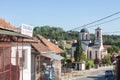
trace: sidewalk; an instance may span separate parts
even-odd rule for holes
[[[99,70],[109,69],[113,69],[113,66],[103,66],[105,67],[100,67],[97,69],[91,68],[90,70],[76,71],[72,71],[68,73],[62,73],[62,80],[76,80],[74,79],[85,77],[87,75],[88,75],[93,72]]]

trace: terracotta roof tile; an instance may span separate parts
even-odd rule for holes
[[[56,45],[52,43],[42,36],[41,35],[37,35],[37,38],[46,46],[53,52],[56,53],[60,53],[65,52],[61,49]]]
[[[5,20],[0,18],[0,28],[2,28],[10,30],[17,31],[17,28],[14,28],[16,27],[10,24],[10,23],[5,21]]]
[[[103,45],[104,49],[107,49],[111,47],[111,45]]]
[[[39,43],[32,43],[32,45],[37,51],[41,53],[45,53],[50,51],[50,49],[44,45],[38,40],[36,39],[38,38],[35,38],[33,39]]]

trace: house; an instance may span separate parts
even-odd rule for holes
[[[35,37],[34,40],[38,42],[36,43],[32,43],[31,47],[32,45],[31,56],[32,54],[31,59],[31,80],[42,80],[39,78],[43,75],[40,75],[42,70],[42,66],[43,62],[49,62],[49,63],[51,62],[46,60],[47,61],[44,61],[43,60],[42,62],[42,58],[45,58],[40,55],[48,52],[51,51],[43,44]]]
[[[86,28],[81,29],[80,33],[79,34],[79,40],[81,41],[83,50],[84,50],[87,57],[87,59],[92,60],[96,59],[97,58],[101,60],[103,57],[103,56],[107,54],[107,50],[105,48],[104,50],[103,43],[102,34],[102,30],[99,26],[96,30],[95,28],[95,37],[93,43],[90,39],[90,35],[88,29]],[[73,43],[72,45],[72,49],[71,56],[73,60],[74,56],[76,48],[77,43]]]
[[[20,33],[21,30],[17,29],[13,26],[5,21],[6,20],[0,19],[0,80],[42,80],[40,79],[42,72],[41,73],[45,66],[47,70],[52,64],[52,68],[56,71],[53,73],[56,73],[54,78],[58,78],[55,80],[57,80],[61,77],[57,75],[60,75],[61,71],[61,59],[64,59],[59,54],[63,52],[63,50],[62,50],[52,43],[48,41],[48,40],[43,37],[39,35],[34,38],[34,39],[31,37]]]
[[[31,80],[31,65],[30,67],[31,63],[31,47],[30,43],[33,42],[34,42],[31,38],[31,37],[18,33],[17,29],[13,26],[6,22],[5,20],[1,19],[0,20],[0,80]]]
[[[61,78],[61,59],[62,59],[64,58],[60,56],[60,52],[61,53],[64,51],[62,50],[57,46],[49,41],[43,37],[39,35],[37,35],[34,39],[38,41],[38,43],[34,43],[33,42],[32,47],[35,52],[36,53],[40,54],[35,56],[39,56],[40,61],[37,63],[36,64],[36,65],[40,64],[39,68],[40,67],[39,71],[38,70],[37,70],[34,72],[38,71],[38,73],[41,73],[40,74],[40,76],[39,75],[39,74],[38,75],[35,80],[39,80],[38,78],[40,77],[40,79],[43,80],[49,76],[49,77],[53,78],[54,76],[54,80],[57,80]],[[37,67],[34,69],[39,69]],[[47,73],[48,76],[46,76]],[[34,60],[33,58],[32,60]]]
[[[66,41],[67,40],[62,40],[61,39],[60,44],[67,44]]]

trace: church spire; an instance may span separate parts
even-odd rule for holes
[[[95,28],[95,44],[102,44],[103,43],[102,36],[102,30],[99,26],[96,30]]]

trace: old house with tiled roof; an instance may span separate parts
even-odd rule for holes
[[[37,38],[45,45],[54,53],[57,54],[64,52],[62,49],[61,49],[56,45],[52,43],[46,39],[42,36],[41,35],[37,35]]]
[[[43,68],[42,68],[43,66],[47,68],[52,64],[51,68],[52,67],[54,67],[55,73],[56,76],[53,78],[58,78],[55,80],[59,80],[57,79],[61,77],[57,75],[60,75],[61,71],[61,59],[64,59],[59,54],[63,52],[63,50],[62,50],[55,45],[48,41],[43,37],[39,35],[33,39],[32,38],[32,37],[22,34],[20,34],[20,29],[17,29],[9,23],[2,19],[0,19],[0,80],[43,80],[39,77],[41,77]],[[7,76],[2,76],[5,75]],[[44,65],[45,64],[47,65]]]
[[[0,28],[3,28],[8,30],[17,31],[17,28],[14,28],[16,27],[10,24],[10,23],[5,21],[4,19],[0,18]]]
[[[9,23],[2,19],[0,19],[0,80],[31,80],[31,65],[30,67],[31,63],[31,44],[30,46],[31,41],[33,42],[35,41],[31,40],[31,36],[30,38],[29,36],[18,33],[17,29]],[[6,76],[3,76],[4,75]]]
[[[33,53],[33,51],[36,53],[38,53],[41,55],[37,55],[40,60],[40,67],[38,64],[39,64],[39,60],[34,62],[38,62],[36,68],[35,69],[41,68],[39,70],[40,72],[38,75],[35,80],[37,80],[37,79],[40,73],[40,78],[41,77],[40,79],[43,80],[48,77],[46,76],[45,75],[44,70],[45,72],[47,68],[49,72],[50,71],[52,70],[52,73],[48,72],[51,73],[47,75],[49,75],[49,78],[53,79],[54,77],[54,80],[58,80],[58,77],[60,80],[60,76],[57,75],[60,75],[61,71],[61,59],[62,59],[64,58],[59,55],[59,54],[63,52],[63,50],[62,50],[57,46],[49,41],[47,39],[40,35],[36,35],[38,36],[34,37],[34,40],[38,41],[38,43],[32,43],[32,48],[35,49],[31,52]],[[56,74],[53,76],[51,76],[51,74]],[[32,60],[34,60],[33,58]],[[57,72],[54,72],[55,71]]]

